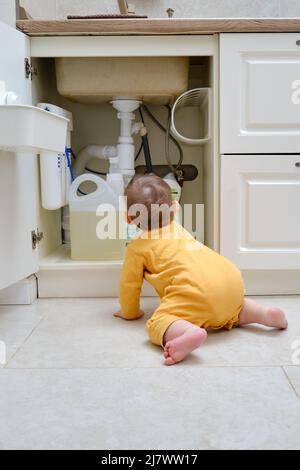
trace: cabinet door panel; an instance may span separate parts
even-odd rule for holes
[[[224,155],[222,159],[221,219],[221,253],[234,261],[242,269],[300,269],[300,169],[297,165],[300,160],[300,156],[250,156]]]
[[[31,232],[37,228],[36,198],[35,156],[11,153],[0,151],[0,278],[0,290],[36,272],[38,268],[37,250],[32,250]],[[0,22],[0,80],[5,82],[8,90],[16,93],[23,104],[31,104],[31,82],[25,78],[24,62],[26,57],[30,57],[29,48],[29,38],[12,28]]]
[[[297,153],[300,149],[300,46],[296,44],[300,39],[300,34],[237,34],[221,35],[221,139],[221,153]]]

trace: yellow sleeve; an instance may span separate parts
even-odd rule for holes
[[[130,320],[139,316],[140,310],[140,295],[143,282],[144,268],[143,257],[139,254],[129,245],[126,254],[121,277],[120,292],[120,301],[122,312],[125,318]]]

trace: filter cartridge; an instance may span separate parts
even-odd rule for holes
[[[42,207],[48,210],[56,210],[65,206],[68,202],[68,195],[71,183],[70,174],[65,155],[52,153],[53,152],[44,152],[40,154],[41,193],[42,195]],[[66,137],[66,146],[70,147],[71,139],[71,132],[73,129],[72,114],[65,110],[54,105],[46,103],[39,103],[37,106],[42,109],[51,113],[61,116],[66,117],[69,121],[68,131]]]

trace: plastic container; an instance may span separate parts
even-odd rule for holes
[[[211,125],[212,103],[212,93],[210,88],[199,88],[197,89],[189,90],[177,99],[172,109],[171,120],[171,131],[173,136],[179,141],[188,145],[203,145],[209,142],[211,138]],[[200,116],[200,123],[198,135],[194,137],[183,135],[183,132],[178,129],[177,118],[179,114],[189,110],[194,112],[196,107]],[[184,121],[186,121],[186,114],[184,114]]]
[[[12,152],[32,152],[37,153],[46,152],[63,153],[65,149],[68,124],[69,121],[65,118],[45,111],[36,107],[24,105],[0,105],[0,149]]]
[[[181,197],[182,189],[175,177],[173,173],[169,172],[171,173],[168,174],[163,178],[166,183],[170,186],[172,194],[172,197],[173,201],[181,202],[180,201]]]
[[[181,199],[182,189],[172,172],[168,174],[163,178],[166,183],[170,186],[172,195],[172,199],[173,201],[177,201],[179,205]],[[179,224],[183,223],[182,222],[182,212],[181,207],[180,205],[177,212],[175,215],[175,221]]]
[[[90,174],[85,174],[78,177],[72,184],[69,197],[70,213],[71,245],[71,257],[73,260],[92,261],[115,261],[123,259],[126,240],[126,228],[124,214],[119,206],[118,196],[114,193],[106,181],[96,175]],[[96,184],[96,190],[86,195],[78,195],[79,186],[87,182],[91,182]]]
[[[113,191],[118,197],[122,197],[124,194],[124,182],[123,175],[120,173],[109,173],[107,176],[107,182],[110,187]]]

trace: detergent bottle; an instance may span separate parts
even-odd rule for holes
[[[122,203],[106,181],[98,176],[91,174],[84,174],[75,179],[71,186],[69,199],[70,209],[71,249],[71,258],[74,260],[97,261],[114,261],[123,260],[126,241],[126,232],[125,219],[122,207]],[[93,183],[97,186],[94,192],[87,193],[81,189],[83,183]]]
[[[180,204],[182,189],[177,180],[172,172],[170,173],[169,173],[163,178],[164,180],[170,187],[172,195],[172,201],[176,201]],[[183,223],[182,222],[182,209],[180,205],[179,204],[178,210],[176,214],[175,215],[175,221],[179,224]]]

